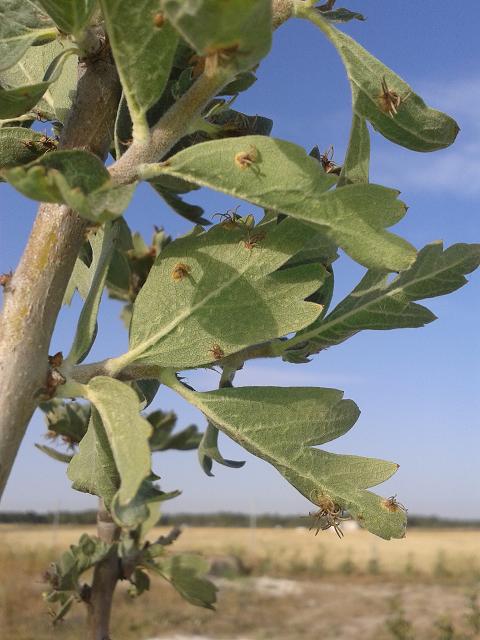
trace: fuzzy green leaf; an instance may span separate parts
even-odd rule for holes
[[[337,185],[339,187],[350,184],[369,183],[370,148],[370,137],[367,125],[364,118],[354,113],[352,118],[352,122],[349,143],[347,152]]]
[[[86,151],[74,150],[60,151],[44,157],[23,167],[20,167],[4,172],[6,179],[18,190],[27,197],[45,202],[65,202],[59,184],[64,188],[66,184],[72,191],[75,189],[82,193],[87,194],[99,189],[109,180],[109,174],[101,161],[93,154]],[[62,177],[61,181],[57,180],[60,175]]]
[[[53,589],[45,595],[47,602],[51,603],[58,602],[63,605],[70,592],[74,592],[74,596],[78,599],[78,593],[80,589],[79,579],[83,573],[104,559],[112,550],[113,546],[95,537],[90,536],[86,534],[82,534],[78,545],[71,545],[69,549],[63,553],[59,561],[51,564],[46,574],[47,579],[50,583]],[[57,616],[61,616],[60,612]]]
[[[39,0],[39,2],[58,26],[62,32],[69,33],[78,34],[87,24],[96,4],[96,0]]]
[[[152,426],[153,430],[150,440],[150,449],[153,451],[163,451],[171,449],[180,450],[192,450],[198,447],[201,437],[196,426],[191,425],[179,432],[172,435],[177,419],[176,415],[173,412],[167,413],[157,410],[148,415],[147,419]]]
[[[92,407],[91,417],[86,434],[80,443],[78,452],[74,456],[69,465],[67,475],[72,482],[72,489],[102,497],[108,509],[120,485],[120,479],[107,434],[100,415],[96,409]]]
[[[101,0],[101,4],[110,42],[133,123],[134,138],[144,140],[148,138],[148,126],[146,118],[147,111],[159,100],[168,81],[178,40],[178,36],[168,21],[164,21],[159,9],[159,0]]]
[[[129,578],[131,585],[128,590],[129,595],[132,597],[137,597],[146,591],[150,590],[150,579],[148,575],[141,569],[137,567],[133,572],[132,576]]]
[[[326,276],[324,281],[318,289],[309,296],[308,301],[322,305],[322,311],[317,320],[324,317],[328,310],[332,299],[334,288],[334,276],[331,264],[338,258],[337,247],[328,239],[324,233],[320,232],[311,236],[302,249],[286,262],[281,268],[286,269],[307,264],[318,264],[323,266],[326,271]]]
[[[354,12],[344,8],[334,9],[336,10],[322,11],[321,13],[322,17],[332,22],[342,22],[340,23],[348,22],[355,19],[360,21],[364,21],[365,17],[361,14],[357,12]]]
[[[216,361],[249,345],[286,335],[300,327],[311,323],[321,311],[320,305],[305,302],[305,298],[319,287],[326,272],[316,264],[275,272],[290,256],[300,250],[309,234],[309,227],[287,220],[277,226],[275,221],[258,226],[250,232],[242,225],[226,228],[220,224],[210,230],[189,235],[168,245],[157,259],[135,302],[130,331],[130,350],[122,359],[126,362],[139,362],[180,369],[198,366]],[[249,247],[244,244],[258,236],[258,244]]]
[[[158,391],[160,384],[157,379],[143,379],[141,380],[136,380],[131,382],[132,387],[138,395],[140,402],[140,408],[142,411],[148,407],[153,401]]]
[[[210,141],[185,149],[163,163],[140,166],[140,176],[147,180],[163,174],[181,178],[199,185],[209,187],[249,201],[262,207],[292,216],[319,226],[336,245],[341,247],[353,258],[365,266],[373,268],[383,268],[400,271],[408,267],[415,257],[415,249],[409,243],[384,229],[399,221],[406,212],[405,205],[397,199],[398,191],[373,184],[349,185],[335,191],[327,191],[336,181],[336,177],[324,172],[318,161],[307,155],[303,149],[292,143],[263,136],[246,136],[241,138]]]
[[[247,70],[257,64],[270,50],[272,29],[271,0],[210,0],[161,0],[161,7],[165,14],[184,38],[196,51],[200,56],[219,53],[221,62],[225,61],[239,71]]]
[[[59,451],[48,446],[36,443],[35,442],[35,447],[53,459],[57,461],[68,463],[72,460],[73,454],[66,454]]]
[[[68,49],[63,52],[54,60],[43,81],[33,84],[26,85],[18,87],[6,88],[0,87],[0,119],[13,119],[22,115],[30,111],[39,101],[45,93],[51,84],[55,82],[60,77],[64,60],[72,54],[73,49]]]
[[[40,404],[40,408],[45,414],[45,420],[48,431],[52,432],[63,439],[72,444],[79,443],[86,434],[87,429],[90,418],[90,407],[87,405],[53,398],[52,400]]]
[[[331,25],[317,10],[302,7],[297,14],[310,20],[322,30],[336,48],[345,65],[351,85],[354,109],[358,115],[367,119],[385,137],[397,144],[416,151],[425,152],[446,148],[453,143],[459,131],[457,123],[448,115],[428,107],[409,85],[390,69],[373,56],[354,40]],[[391,111],[381,97],[384,93],[382,81],[386,83],[388,90],[394,92],[400,100],[400,104],[396,106],[397,113]]]
[[[26,113],[36,105],[47,89],[50,83],[48,82],[42,82],[35,84],[21,87],[6,89],[0,88],[0,119],[13,119]]]
[[[220,452],[218,446],[218,438],[219,432],[216,426],[209,422],[202,439],[198,447],[198,455],[200,464],[205,473],[212,478],[214,474],[211,472],[212,466],[214,461],[221,465],[233,468],[240,468],[245,465],[245,461],[237,461],[225,459]]]
[[[72,365],[82,362],[88,354],[96,337],[97,329],[97,319],[100,303],[116,241],[118,228],[116,224],[106,223],[103,228],[99,228],[92,240],[93,260],[95,264],[95,269],[86,299],[80,315],[72,347],[67,359]]]
[[[293,339],[285,344],[287,357],[295,352],[295,344],[299,345],[300,352],[310,354],[340,343],[362,330],[384,330],[409,327],[420,327],[436,319],[435,315],[425,307],[414,303],[416,300],[448,294],[463,286],[467,282],[464,276],[478,267],[480,263],[480,244],[456,244],[445,250],[441,241],[428,245],[420,251],[414,264],[406,271],[397,276],[393,281],[389,281],[387,273],[371,271],[367,273],[357,287],[325,318],[302,331]]]
[[[0,129],[0,170],[30,163],[44,154],[47,150],[44,144],[45,137],[40,133],[24,127],[4,127]]]
[[[393,514],[383,506],[381,497],[365,490],[388,479],[397,470],[397,464],[374,459],[334,454],[313,447],[337,438],[347,432],[357,420],[359,411],[354,402],[342,399],[343,393],[335,389],[256,387],[228,388],[202,393],[190,391],[177,382],[165,379],[165,383],[170,385],[205,414],[216,426],[248,451],[273,465],[298,491],[315,504],[323,497],[327,497],[347,511],[371,532],[384,538],[404,537],[405,513],[401,510]]]
[[[97,235],[97,229],[93,229],[89,232],[87,241],[84,245],[77,259],[64,296],[63,304],[70,305],[76,289],[82,299],[86,300],[90,290],[97,268],[101,253],[100,247],[103,240],[103,234]]]
[[[194,185],[185,184],[177,190],[168,186],[168,176],[163,179],[161,177],[151,182],[152,186],[155,190],[162,198],[168,206],[181,216],[188,220],[197,224],[206,225],[210,224],[208,220],[203,217],[204,210],[200,206],[191,204],[185,201],[179,194],[188,193],[189,191],[199,188]]]
[[[141,536],[143,537],[152,527],[156,525],[160,517],[160,506],[161,502],[172,499],[178,496],[181,492],[177,491],[166,493],[157,488],[154,483],[149,480],[144,480],[134,498],[125,506],[121,505],[117,495],[113,500],[111,507],[111,514],[117,524],[122,527],[132,529],[141,526]]]
[[[135,184],[115,186],[107,170],[99,159],[90,152],[78,150],[67,150],[49,154],[27,165],[3,171],[4,178],[21,193],[30,198],[44,202],[54,202],[66,204],[88,219],[95,222],[103,222],[119,217],[128,205],[136,185]]]
[[[108,442],[120,479],[120,487],[118,493],[119,506],[124,506],[135,497],[144,479],[150,475],[150,452],[148,444],[148,440],[151,434],[151,426],[139,413],[139,400],[137,394],[127,385],[111,378],[99,376],[92,379],[85,388],[88,399],[93,403],[101,419]]]
[[[21,59],[13,66],[7,70],[0,73],[0,83],[7,86],[18,87],[35,84],[45,80],[56,58],[61,54],[74,47],[74,43],[63,40],[49,43],[40,47],[29,48]],[[78,60],[75,55],[69,55],[63,62],[56,80],[47,89],[33,109],[32,119],[38,115],[42,119],[64,122],[70,110],[77,82],[77,66]]]
[[[35,43],[51,40],[57,36],[57,30],[48,16],[32,0],[2,0],[0,7],[0,71],[7,69],[15,64],[29,47]]]
[[[204,577],[208,569],[208,563],[202,557],[191,555],[178,555],[164,559],[157,559],[157,563],[149,562],[148,567],[153,570],[171,583],[184,599],[196,606],[204,607],[210,609],[214,609],[214,604],[216,601],[216,593],[217,589],[215,585]]]

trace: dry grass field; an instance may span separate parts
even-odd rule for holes
[[[476,594],[480,584],[480,531],[411,529],[404,540],[385,542],[361,531],[347,532],[342,541],[330,532],[322,532],[316,537],[305,529],[256,529],[185,528],[175,547],[175,551],[196,551],[218,560],[221,556],[238,557],[245,567],[244,576],[227,569],[228,577],[214,578],[220,588],[217,612],[200,610],[187,604],[167,585],[153,577],[151,592],[132,602],[124,584],[117,591],[112,640],[147,640],[151,638],[173,638],[176,634],[222,639],[261,640],[272,638],[283,640],[330,638],[338,640],[467,640],[480,639],[480,611]],[[67,527],[0,525],[0,638],[16,640],[85,640],[82,608],[79,604],[62,624],[51,627],[46,606],[42,601],[42,572],[68,545],[76,542],[85,528]],[[166,531],[158,529],[151,537]]]

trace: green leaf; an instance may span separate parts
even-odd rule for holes
[[[43,95],[50,84],[48,81],[35,84],[16,88],[6,89],[0,88],[0,118],[5,119],[11,119],[24,114],[34,107]]]
[[[222,106],[218,112],[214,110],[213,114],[208,116],[208,122],[219,127],[213,137],[233,137],[249,135],[258,135],[269,136],[273,126],[273,122],[271,119],[257,115],[250,115]]]
[[[143,286],[154,263],[156,258],[172,239],[160,228],[156,226],[151,243],[147,244],[138,232],[132,235],[123,218],[116,223],[120,222],[122,226],[120,240],[108,276],[107,284],[110,296],[130,303],[134,301],[138,293]],[[128,314],[131,315],[131,305],[128,305]],[[126,311],[126,305],[122,313]]]
[[[466,283],[465,275],[477,268],[480,263],[480,244],[456,244],[445,250],[441,241],[428,245],[418,253],[418,257],[411,267],[390,282],[385,272],[369,271],[364,277],[357,287],[325,318],[302,331],[294,338],[282,346],[288,349],[286,356],[295,352],[295,343],[303,353],[311,354],[344,341],[362,330],[384,330],[409,327],[420,327],[436,319],[435,315],[425,307],[414,303],[414,301],[447,294],[458,289]]]
[[[72,444],[79,443],[86,433],[90,417],[90,406],[76,402],[69,402],[54,398],[53,399],[40,405],[41,410],[45,412],[45,419],[48,430]]]
[[[142,411],[148,407],[152,402],[155,397],[160,385],[159,381],[156,379],[143,379],[141,380],[134,380],[131,384],[138,396],[140,400],[140,408]]]
[[[155,563],[151,562],[148,563],[148,568],[155,571],[172,584],[182,597],[193,605],[213,609],[216,601],[216,594],[217,588],[213,583],[203,577],[208,570],[208,563],[202,557],[191,555],[178,555],[168,558],[159,560]]]
[[[218,439],[219,431],[210,421],[198,447],[198,456],[201,467],[208,476],[212,477],[215,475],[211,472],[212,466],[214,461],[222,465],[232,468],[240,468],[245,465],[245,461],[237,461],[226,459],[222,456],[218,448]]]
[[[116,186],[112,181],[107,170],[99,159],[90,152],[78,150],[66,150],[46,155],[27,165],[6,170],[2,174],[20,193],[30,198],[44,202],[65,203],[84,217],[96,223],[118,218],[128,205],[136,185],[132,184]]]
[[[137,597],[146,591],[148,591],[150,587],[150,579],[148,575],[142,570],[137,567],[130,578],[131,586],[128,591],[129,595],[133,597]]]
[[[404,537],[405,513],[401,510],[393,513],[384,507],[380,497],[365,490],[388,479],[396,470],[398,465],[376,459],[334,454],[314,447],[330,441],[346,433],[356,421],[360,412],[354,402],[342,399],[343,393],[335,389],[255,387],[229,388],[201,393],[191,391],[173,379],[165,377],[163,381],[202,411],[216,426],[248,451],[273,465],[293,486],[309,500],[318,505],[322,498],[328,498],[359,521],[368,530],[384,538]]]
[[[332,22],[338,22],[343,23],[348,22],[354,19],[361,21],[365,21],[365,17],[361,14],[357,12],[354,12],[344,8],[339,8],[339,9],[321,12],[322,17]]]
[[[318,264],[323,266],[326,271],[326,276],[324,281],[318,289],[309,296],[308,301],[322,305],[322,311],[317,320],[324,317],[328,310],[332,299],[334,287],[334,279],[333,270],[331,264],[338,258],[337,247],[328,239],[324,233],[312,234],[302,249],[288,260],[280,269],[286,269],[307,264]],[[298,220],[297,224],[302,224]]]
[[[35,447],[53,459],[60,462],[69,463],[73,459],[73,454],[66,454],[47,446],[41,444],[35,443]]]
[[[141,525],[141,537],[144,537],[149,530],[158,523],[160,516],[160,503],[167,500],[172,499],[181,494],[180,490],[167,493],[160,490],[154,483],[149,480],[144,480],[135,496],[126,506],[122,506],[117,495],[113,500],[111,506],[111,514],[117,524],[123,528],[133,529]]]
[[[64,202],[59,182],[63,188],[66,183],[71,190],[76,189],[83,193],[90,193],[102,187],[109,179],[109,174],[101,161],[92,153],[79,150],[64,150],[44,157],[23,167],[20,167],[3,172],[9,182],[24,195],[30,198],[47,202]],[[57,180],[60,175],[62,180]]]
[[[7,69],[15,64],[29,47],[35,43],[53,39],[57,36],[57,31],[49,17],[31,0],[2,0],[0,7],[0,71]]]
[[[352,123],[348,148],[347,152],[337,185],[339,187],[350,184],[361,184],[369,182],[370,146],[370,138],[368,129],[364,118],[354,113],[352,119]]]
[[[64,619],[64,618],[73,605],[76,601],[75,595],[71,595],[65,599],[61,604],[57,611],[53,613],[52,620],[52,624],[54,625],[58,622]]]
[[[40,47],[29,48],[21,59],[14,66],[0,74],[0,84],[14,87],[19,87],[39,83],[45,79],[56,58],[67,50],[74,48],[74,43],[63,40],[49,43]],[[70,111],[77,82],[77,66],[78,60],[75,55],[70,55],[64,60],[59,72],[59,77],[47,89],[32,111],[32,120],[38,115],[42,120],[51,120],[64,122]]]
[[[92,379],[86,387],[86,393],[88,398],[95,406],[101,419],[121,481],[117,499],[120,506],[128,504],[136,495],[144,479],[150,475],[150,453],[148,442],[152,430],[150,425],[139,413],[139,400],[135,391],[125,384],[112,378],[99,376]]]
[[[150,440],[150,449],[153,451],[163,451],[171,449],[182,450],[192,450],[198,447],[201,437],[196,426],[191,425],[179,432],[172,435],[172,432],[176,425],[177,417],[174,412],[165,413],[159,410],[157,410],[148,415],[147,419],[152,426],[153,430]]]
[[[334,191],[327,191],[336,181],[336,177],[324,172],[318,161],[307,155],[303,149],[292,143],[262,136],[246,136],[241,138],[210,141],[185,149],[163,163],[140,166],[140,176],[147,180],[162,175],[178,177],[201,186],[206,186],[249,201],[259,206],[295,217],[319,226],[336,245],[341,247],[353,258],[365,266],[373,268],[385,268],[399,271],[409,267],[415,256],[415,249],[406,241],[384,230],[399,221],[405,213],[405,205],[397,200],[398,192],[378,185],[349,185]]]
[[[185,202],[179,195],[197,189],[196,185],[190,185],[185,182],[176,189],[169,187],[168,176],[162,178],[162,176],[150,183],[157,193],[162,197],[166,204],[178,214],[188,220],[197,224],[207,225],[211,223],[203,216],[204,211],[202,207]],[[178,183],[184,181],[175,181]]]
[[[59,561],[51,564],[45,575],[53,590],[43,595],[48,603],[60,602],[61,607],[56,616],[59,620],[66,613],[65,605],[71,594],[77,599],[81,588],[79,580],[83,573],[102,561],[110,554],[115,547],[99,539],[82,533],[78,545],[71,545],[69,549],[63,553]]]
[[[19,127],[6,127],[0,128],[0,170],[19,165],[28,164],[44,154],[47,150],[44,142],[45,136],[40,133],[27,128]]]
[[[51,67],[47,72],[43,81],[32,84],[10,88],[6,88],[0,87],[0,119],[12,119],[22,115],[30,111],[39,101],[52,83],[53,83],[60,77],[64,60],[73,53],[73,49],[66,49],[51,63]]]
[[[80,443],[78,452],[74,456],[69,465],[67,475],[72,482],[72,489],[102,497],[108,509],[120,485],[120,479],[107,434],[98,411],[93,406],[87,433]]]
[[[250,71],[246,71],[238,74],[236,78],[234,79],[220,91],[218,95],[226,95],[224,96],[236,95],[242,92],[247,90],[256,82],[257,78],[254,72]]]
[[[97,239],[97,234],[98,228],[93,228],[88,234],[87,240],[84,244],[77,259],[64,296],[63,304],[70,305],[75,291],[77,290],[82,299],[86,300],[94,277],[97,269],[99,259],[101,255],[99,239],[102,239],[102,234]],[[121,220],[119,218],[117,225]]]
[[[134,139],[148,140],[149,130],[146,118],[147,110],[156,103],[162,94],[169,77],[178,40],[178,36],[170,24],[161,17],[158,0],[100,0],[113,53],[133,123]]]
[[[325,233],[319,232],[312,234],[311,229],[309,235],[303,247],[296,253],[284,264],[282,268],[287,268],[294,267],[311,263],[315,263],[320,264],[326,267],[332,264],[338,257],[337,249],[336,245],[329,240]],[[298,226],[303,224],[299,221],[297,221]]]
[[[168,245],[157,259],[135,302],[130,331],[130,352],[118,359],[118,366],[131,362],[149,363],[164,367],[187,368],[213,362],[252,344],[285,335],[311,323],[321,311],[321,307],[303,300],[318,287],[324,277],[324,270],[316,265],[309,265],[280,272],[275,272],[290,256],[302,247],[310,230],[304,224],[300,233],[296,221],[286,221],[277,226],[275,221],[250,231],[243,225],[226,228],[220,224],[208,231],[191,234]],[[255,246],[247,245],[249,239],[256,242]]]
[[[345,65],[351,85],[354,109],[357,114],[366,119],[385,137],[397,144],[416,151],[425,152],[446,148],[453,143],[459,130],[457,123],[447,115],[439,111],[429,108],[408,84],[351,38],[334,27],[323,18],[321,13],[311,8],[299,7],[297,14],[310,20],[322,30],[336,48]],[[389,91],[394,92],[400,101],[396,108],[397,113],[392,112],[381,97],[384,93],[382,81],[386,84]]]
[[[99,307],[118,233],[118,228],[116,224],[107,223],[103,228],[99,228],[91,239],[93,254],[92,260],[95,264],[95,270],[85,302],[81,312],[71,350],[67,358],[68,363],[75,364],[82,362],[88,354],[96,337],[97,329],[97,319]]]
[[[270,50],[272,33],[271,0],[265,0],[200,0],[161,0],[161,6],[166,16],[173,24],[183,37],[196,51],[199,55],[206,56],[218,53],[220,62],[225,62],[239,71],[245,71],[257,64]]]
[[[62,32],[67,33],[78,34],[87,25],[96,4],[96,0],[39,0],[39,2],[54,21]]]

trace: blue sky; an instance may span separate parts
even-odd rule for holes
[[[399,473],[378,489],[384,496],[396,493],[411,513],[480,518],[480,485],[478,481],[480,352],[478,334],[480,275],[472,274],[470,284],[450,296],[426,302],[440,319],[423,329],[363,333],[317,356],[308,366],[267,361],[250,363],[238,376],[237,384],[274,384],[284,386],[328,386],[341,389],[361,407],[362,415],[350,433],[326,447],[331,451],[380,457],[400,463]],[[372,133],[372,181],[399,189],[410,208],[405,218],[394,230],[419,247],[441,238],[447,244],[479,241],[480,163],[480,53],[478,47],[479,2],[466,0],[460,4],[425,0],[419,3],[387,2],[383,0],[351,1],[348,7],[363,12],[369,20],[342,27],[407,80],[428,103],[453,115],[462,128],[454,147],[434,154],[419,154],[401,149]],[[292,20],[275,34],[272,52],[258,70],[258,83],[234,105],[246,113],[270,116],[274,121],[273,135],[310,148],[317,143],[322,151],[333,144],[337,161],[343,157],[350,127],[350,95],[345,73],[334,49],[312,25]],[[194,452],[156,454],[153,465],[166,489],[183,489],[183,495],[166,506],[165,511],[208,511],[223,510],[290,513],[308,512],[309,504],[273,469],[222,437],[221,448],[225,457],[247,460],[246,466],[237,471],[215,465],[215,478],[207,478],[201,471]],[[95,506],[95,498],[71,491],[63,466],[42,455],[32,444],[42,441],[43,417],[36,414],[24,441],[2,503],[2,509],[81,509]],[[15,267],[33,221],[36,205],[0,184],[0,272]],[[130,226],[150,238],[154,224],[163,226],[176,237],[190,226],[170,212],[147,185],[140,187],[126,215]],[[99,341],[91,355],[92,360],[119,354],[127,348],[126,334],[118,317],[120,306],[104,299],[99,320]],[[203,418],[170,391],[161,389],[152,407],[177,410],[180,426],[195,421],[203,428]],[[78,300],[60,316],[51,351],[68,350],[80,307]],[[337,302],[355,285],[364,270],[344,256],[336,263]],[[203,190],[194,196],[210,215],[238,204],[228,197]],[[188,379],[201,390],[215,387],[215,374],[200,373]],[[239,211],[246,213],[253,208],[244,203]]]

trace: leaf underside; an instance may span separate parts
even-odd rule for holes
[[[317,505],[327,498],[345,510],[365,528],[383,538],[403,537],[406,519],[403,510],[392,512],[385,507],[382,498],[366,490],[390,478],[399,465],[379,460],[331,453],[314,447],[332,440],[346,433],[358,419],[359,411],[354,402],[342,399],[343,393],[333,389],[309,388],[241,387],[201,393],[193,392],[184,395],[208,416],[211,422],[248,451],[272,464],[293,486],[309,500]]]
[[[132,361],[179,369],[193,367],[213,362],[252,344],[283,336],[313,322],[322,309],[319,305],[305,301],[306,297],[318,288],[325,276],[325,270],[321,265],[311,264],[280,271],[276,271],[290,256],[300,250],[310,232],[307,226],[294,220],[288,220],[278,226],[275,221],[260,226],[250,232],[242,225],[226,228],[220,224],[206,232],[200,231],[178,240],[164,249],[152,268],[147,280],[135,302],[130,331],[130,350],[127,357]],[[256,246],[245,246],[255,236],[259,237]]]
[[[292,143],[263,136],[246,136],[239,139],[227,139],[202,143],[182,151],[161,164],[140,166],[140,175],[147,180],[163,174],[173,176],[244,199],[267,209],[287,214],[319,227],[333,241],[357,261],[370,268],[381,268],[399,271],[409,267],[415,256],[415,249],[403,239],[384,230],[400,220],[406,212],[405,205],[397,199],[398,191],[374,184],[352,184],[336,190],[328,191],[336,182],[336,177],[324,172],[319,162],[306,154],[302,148]]]
[[[382,135],[397,144],[415,151],[425,152],[438,150],[447,147],[453,143],[459,131],[457,123],[449,116],[427,106],[420,96],[415,93],[407,83],[350,37],[329,24],[316,9],[304,9],[302,14],[320,27],[336,48],[345,66],[351,85],[354,111],[360,116],[367,119]],[[395,112],[391,110],[382,85],[382,81],[386,84],[388,91],[393,92],[400,100]]]
[[[464,276],[478,267],[480,263],[480,244],[455,244],[444,251],[442,242],[435,242],[422,249],[411,267],[390,281],[387,273],[380,271],[369,271],[353,291],[328,315],[304,330],[290,343],[286,343],[286,359],[295,351],[294,343],[300,343],[299,351],[309,355],[342,342],[363,330],[384,330],[421,327],[435,320],[436,316],[427,308],[414,302],[418,300],[445,295],[459,289],[467,282]]]

